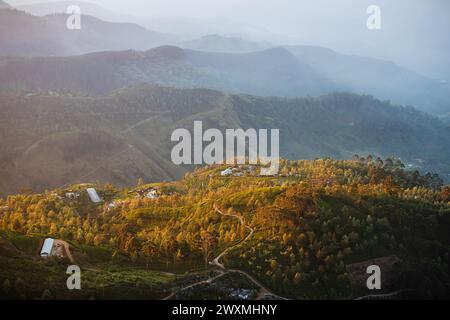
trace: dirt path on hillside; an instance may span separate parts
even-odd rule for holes
[[[254,233],[254,229],[247,225],[245,225],[244,219],[242,216],[230,214],[223,213],[215,204],[213,207],[216,212],[224,216],[229,216],[239,220],[240,224],[245,226],[248,231],[249,229],[249,234],[242,240],[238,243],[228,248],[223,251],[215,258],[208,264],[218,267],[220,271],[220,274],[211,278],[194,283],[188,286],[182,288],[173,293],[167,297],[162,300],[170,300],[178,293],[202,284],[210,284],[219,278],[227,274],[232,273],[238,273],[244,276],[250,280],[254,284],[259,288],[259,293],[255,300],[261,300],[268,296],[278,299],[287,300],[286,298],[277,295],[273,293],[261,284],[258,280],[248,273],[244,271],[237,269],[227,269],[220,261],[227,253],[236,248],[240,246],[252,238]]]
[[[169,300],[175,297],[176,294],[180,292],[194,287],[203,284],[210,284],[216,280],[227,274],[227,272],[219,271],[219,274],[216,276],[209,278],[205,280],[199,281],[187,286],[180,289],[174,292],[168,296],[162,299],[163,300]]]
[[[215,259],[208,263],[211,265],[214,265],[218,267],[223,270],[225,270],[224,264],[220,263],[220,259],[229,252],[247,241],[252,237],[254,233],[254,229],[246,225],[246,229],[249,230],[249,234],[241,241],[237,244],[226,249],[221,253]],[[228,216],[233,217],[239,220],[241,224],[241,225],[245,225],[244,220],[242,216],[235,215],[225,214],[215,206],[214,205],[214,210],[218,213],[224,216]]]

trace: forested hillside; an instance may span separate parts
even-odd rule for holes
[[[380,6],[349,0],[336,11],[332,0],[315,3],[303,1],[196,1],[107,1],[99,0],[46,2],[17,0],[0,0],[0,300],[321,300],[367,300],[450,299],[450,88],[448,74],[450,43],[442,31],[448,30],[448,0],[426,5],[411,4],[407,13],[403,10],[406,2]],[[156,305],[173,309],[172,314],[206,317],[214,312],[206,307],[187,307],[182,303]],[[232,303],[231,314],[265,314],[261,304]],[[270,304],[273,314],[282,312],[277,302]]]
[[[248,272],[277,294],[291,298],[354,298],[367,293],[361,285],[351,277],[351,264],[376,258],[395,257],[396,269],[385,271],[386,280],[383,292],[399,291],[403,296],[425,298],[449,298],[448,258],[450,241],[447,230],[450,226],[450,189],[442,186],[438,177],[420,175],[405,170],[399,159],[377,159],[355,156],[353,161],[337,161],[329,158],[312,161],[282,161],[280,175],[275,177],[258,177],[256,168],[249,166],[236,166],[234,176],[224,177],[220,175],[223,165],[199,168],[178,182],[138,185],[134,188],[118,189],[111,185],[76,185],[40,194],[26,193],[8,197],[0,202],[1,253],[0,279],[10,296],[39,297],[44,293],[51,297],[107,298],[116,293],[122,298],[163,297],[176,290],[174,281],[193,272],[215,269],[209,262],[227,247],[234,248],[222,257],[223,266]],[[45,235],[70,242],[76,260],[89,276],[83,291],[70,293],[59,285],[57,280],[65,263],[36,261],[39,242]],[[96,188],[104,202],[93,205],[85,190],[88,186]],[[37,283],[29,278],[44,272],[47,280]],[[156,190],[157,197],[148,198],[144,195],[150,190]],[[79,194],[77,198],[67,197],[68,191]],[[196,290],[191,291],[191,298],[202,294]],[[133,284],[129,282],[132,277],[139,280]],[[162,276],[162,271],[176,274]],[[243,218],[241,225],[234,215]],[[128,290],[115,290],[126,285]]]
[[[446,181],[449,173],[450,128],[435,118],[410,108],[395,106],[368,97],[348,94],[334,94],[317,98],[286,99],[282,98],[262,98],[244,95],[233,95],[206,89],[176,89],[145,85],[139,85],[118,91],[102,97],[85,97],[66,91],[55,92],[39,91],[17,94],[1,94],[0,117],[1,126],[0,155],[0,194],[15,193],[26,187],[37,191],[77,182],[111,182],[121,186],[133,184],[140,178],[148,182],[180,178],[187,168],[173,165],[170,156],[171,147],[170,137],[174,129],[183,128],[193,131],[193,120],[202,120],[204,128],[217,128],[223,130],[230,128],[280,129],[280,150],[283,157],[293,159],[312,159],[326,155],[342,159],[350,158],[356,153],[379,155],[383,157],[394,156],[401,158],[407,167],[423,171],[437,171]]]

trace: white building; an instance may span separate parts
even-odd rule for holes
[[[94,188],[89,188],[85,190],[87,191],[87,192],[91,201],[94,203],[100,203],[102,201],[97,192]]]
[[[158,198],[158,195],[156,190],[154,189],[150,191],[149,191],[146,196],[146,197],[150,199],[154,199]]]
[[[52,251],[54,242],[54,239],[50,238],[45,239],[45,240],[40,253],[41,257],[46,258],[50,256],[51,256]]]
[[[65,195],[66,198],[69,199],[76,199],[80,196],[79,195],[78,193],[71,192],[67,192]]]
[[[238,290],[234,290],[231,294],[230,293],[231,297],[236,298],[243,300],[247,300],[251,297],[252,291],[249,289],[236,289]]]
[[[109,209],[113,209],[116,208],[117,205],[113,202],[114,203],[109,203],[108,206]]]
[[[233,169],[231,168],[229,168],[223,171],[221,171],[221,176],[228,176],[232,174],[233,173]]]

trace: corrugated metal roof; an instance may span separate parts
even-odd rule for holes
[[[54,239],[50,238],[49,238],[45,239],[45,240],[41,250],[41,255],[50,255],[53,247],[54,241]]]
[[[98,194],[94,188],[88,188],[86,190],[90,198],[93,203],[98,203],[102,201]]]

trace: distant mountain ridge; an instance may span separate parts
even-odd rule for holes
[[[427,78],[411,71],[405,69],[391,62],[359,56],[342,54],[327,48],[307,46],[291,46],[285,47],[301,61],[309,65],[332,81],[348,87],[350,91],[359,94],[370,94],[382,99],[391,100],[396,103],[412,105],[419,109],[436,114],[443,114],[450,111],[450,85],[437,80]]]
[[[12,8],[9,4],[4,1],[0,0],[0,9],[10,9]]]
[[[310,66],[329,80],[346,88],[351,92],[359,94],[370,94],[382,99],[390,100],[395,103],[412,105],[421,110],[440,115],[450,112],[450,84],[436,79],[430,79],[401,67],[391,62],[377,59],[354,55],[342,54],[328,48],[313,46],[297,45],[295,46],[282,46],[298,58],[301,62]],[[269,44],[260,43],[238,38],[234,38],[217,35],[211,35],[182,43],[179,46],[202,51],[218,52],[243,53],[265,49],[273,46]]]
[[[330,49],[322,47],[295,45],[297,46],[282,46],[294,55],[303,63],[308,65],[331,81],[357,94],[370,94],[382,99],[391,100],[395,103],[412,105],[421,110],[440,115],[450,112],[450,85],[437,79],[430,79],[401,67],[391,62],[356,55],[342,54]],[[180,46],[200,51],[242,53],[270,48],[272,45],[249,41],[244,39],[227,37],[218,35],[211,35],[181,43]]]
[[[361,94],[367,94],[399,104],[410,105],[427,112],[438,115],[444,115],[450,113],[450,84],[426,78],[389,62],[357,56],[344,55],[322,47],[298,46],[264,49],[270,44],[248,41],[243,39],[213,35],[182,43],[182,46],[205,50],[209,52],[184,49],[184,59],[174,59],[170,54],[183,49],[172,47],[145,51],[159,46],[177,42],[172,36],[150,31],[135,24],[106,22],[87,15],[82,16],[82,30],[70,31],[65,26],[67,15],[59,14],[37,17],[15,10],[0,10],[0,56],[20,56],[27,57],[46,56],[51,58],[1,60],[0,69],[3,74],[0,89],[22,89],[26,90],[45,89],[57,90],[61,88],[98,94],[141,82],[157,83],[161,85],[188,88],[204,87],[233,92],[265,96],[295,97],[309,95],[315,96],[336,91],[345,91]],[[137,53],[111,52],[130,49],[143,51]],[[93,52],[97,54],[72,57]],[[67,71],[65,75],[60,74],[59,69]],[[70,56],[65,59],[52,56]],[[38,69],[40,74],[33,72]]]
[[[201,87],[266,96],[289,96],[316,95],[346,89],[328,80],[309,66],[301,62],[285,49],[275,48],[263,51],[242,54],[210,53],[183,49],[171,46],[163,46],[143,52],[135,51],[103,52],[71,57],[47,57],[27,59],[19,58],[3,59],[0,63],[0,90],[70,90],[97,94],[101,94],[127,86],[142,82],[146,82],[183,88],[197,88]]]
[[[0,10],[0,56],[22,56],[26,57],[41,56],[55,56],[76,55],[99,51],[118,50],[123,50],[131,48],[145,50],[168,42],[168,35],[148,30],[138,25],[130,23],[114,23],[103,21],[90,15],[82,15],[81,30],[69,30],[66,26],[67,14],[55,14],[42,17],[33,16],[19,10]]]
[[[178,44],[183,48],[201,51],[211,52],[234,53],[245,53],[264,50],[271,48],[273,45],[267,42],[259,42],[246,40],[238,37],[227,37],[215,34],[210,34],[212,35],[207,35],[200,38],[182,42]]]
[[[413,106],[421,110],[438,115],[447,114],[450,109],[450,85],[431,80],[401,68],[392,63],[363,57],[342,55],[324,48],[304,47],[271,48],[266,50],[246,53],[234,53],[204,52],[179,48],[174,46],[163,46],[144,51],[110,51],[67,57],[7,58],[0,59],[0,90],[57,90],[64,89],[95,94],[102,94],[126,86],[144,82],[183,88],[198,88],[202,87],[239,93],[267,96],[296,97],[310,95],[315,96],[336,91],[346,91],[361,94],[369,94],[381,99],[390,100],[396,103]]]

